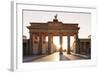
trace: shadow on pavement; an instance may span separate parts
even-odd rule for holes
[[[23,58],[23,62],[31,62],[37,59],[47,56],[48,55],[38,55],[36,56],[31,56],[25,57]]]
[[[72,54],[72,55],[83,58],[84,59],[91,59],[91,56],[89,55],[84,55],[76,54]]]
[[[60,59],[59,57],[60,61],[69,60],[71,60],[69,58],[64,55],[59,55]]]

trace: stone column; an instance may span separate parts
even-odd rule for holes
[[[52,34],[50,33],[48,33],[48,54],[51,54],[51,50],[52,48],[51,49],[52,41]]]
[[[68,36],[68,45],[67,54],[70,54],[70,36]]]
[[[84,54],[87,54],[87,47],[85,46],[87,46],[85,41],[84,43]]]
[[[42,54],[46,54],[46,34],[43,34],[42,37]]]
[[[34,55],[38,54],[38,45],[39,41],[38,40],[38,35],[40,35],[36,32],[35,31],[34,35],[33,39],[34,37],[33,44],[34,44],[33,49],[33,53]]]
[[[33,33],[30,33],[30,47],[28,51],[28,53],[31,57],[33,50]]]
[[[42,54],[42,34],[43,33],[39,32],[39,42],[38,49],[38,53],[39,55]]]
[[[51,53],[55,52],[54,51],[53,44],[53,35],[51,35]]]
[[[80,46],[79,42],[78,35],[78,32],[75,36],[75,53],[80,53],[79,44]]]
[[[62,35],[61,33],[60,36],[60,54],[63,54],[62,42],[63,42]]]
[[[26,50],[26,56],[28,56],[28,51],[29,47],[28,44],[29,46],[29,41],[27,41]]]

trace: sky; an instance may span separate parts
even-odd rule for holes
[[[49,21],[53,21],[55,15],[57,14],[58,15],[57,19],[59,20],[57,21],[60,21],[64,23],[77,23],[80,25],[77,27],[80,27],[79,34],[78,33],[79,38],[88,38],[89,35],[91,35],[91,14],[89,13],[80,13],[66,12],[59,12],[45,11],[36,11],[28,10],[24,10],[23,13],[23,35],[27,36],[28,39],[29,37],[29,31],[26,26],[30,26],[30,24],[28,23],[33,22],[40,22],[47,23]],[[59,44],[58,40],[59,42],[59,37],[55,37],[54,36],[55,40],[54,42],[58,42],[58,46]],[[67,38],[66,37],[62,37],[64,38],[62,39],[66,41],[63,41],[63,43],[67,41]],[[73,39],[73,37],[70,38]]]

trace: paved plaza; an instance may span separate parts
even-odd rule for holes
[[[22,61],[27,62],[43,62],[56,61],[63,61],[76,60],[80,60],[89,59],[89,56],[82,55],[72,54],[66,54],[66,52],[63,52],[63,55],[60,55],[59,52],[55,52],[55,53],[48,55],[41,55],[28,57],[24,58],[24,60]]]

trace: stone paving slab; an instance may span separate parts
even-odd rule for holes
[[[23,58],[23,62],[31,62],[35,60],[46,56],[47,55],[39,55],[35,56],[31,56],[27,57],[29,56]]]
[[[80,60],[89,59],[87,56],[78,54],[75,54],[71,53],[73,54],[68,54],[65,52],[63,52],[63,55],[60,55],[59,52],[54,53],[49,55],[42,55],[31,57],[24,58],[24,62],[44,62],[57,61],[63,61],[76,60]]]

